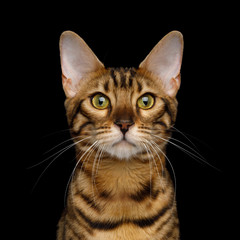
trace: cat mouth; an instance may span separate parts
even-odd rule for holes
[[[116,146],[120,146],[123,147],[131,145],[131,146],[136,147],[136,145],[135,144],[130,142],[124,138],[119,141],[113,144],[112,147]]]
[[[110,145],[109,146],[106,150],[109,153],[113,156],[114,156],[120,159],[130,159],[131,157],[139,152],[139,149],[135,143],[127,139],[122,137],[123,138],[118,139],[118,141],[114,142]]]

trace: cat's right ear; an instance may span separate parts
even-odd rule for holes
[[[63,88],[65,93],[67,97],[74,97],[78,91],[78,87],[81,83],[82,79],[88,74],[96,71],[105,66],[101,63],[93,52],[84,41],[84,40],[75,33],[71,31],[66,31],[61,34],[60,40],[60,54],[61,60],[62,76]]]

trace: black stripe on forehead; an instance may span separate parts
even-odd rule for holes
[[[133,85],[133,81],[136,74],[136,70],[133,68],[124,68],[120,67],[122,68],[111,68],[110,71],[110,75],[113,81],[115,87],[120,88],[126,88],[124,89],[131,88]]]
[[[131,78],[129,78],[129,87],[133,87],[132,86],[133,79]]]
[[[115,68],[114,71],[115,78],[117,82],[117,86],[115,87],[119,86],[120,88],[124,88],[128,87],[126,85],[126,71],[127,73],[126,69],[120,68]]]
[[[121,88],[126,88],[127,87],[126,84],[126,73],[122,71],[120,71],[120,78],[121,84]]]
[[[132,87],[133,79],[136,75],[136,70],[134,68],[130,68],[129,73],[130,71],[129,80],[129,87]]]
[[[136,69],[135,68],[131,68],[129,69],[130,75],[130,77],[135,77],[136,73]]]
[[[141,92],[142,88],[142,84],[138,81],[137,80],[138,92]]]
[[[112,68],[110,71],[111,78],[113,79],[114,85],[116,87],[118,87],[118,83],[116,77],[115,70]]]
[[[107,80],[104,84],[104,89],[107,93],[109,90],[109,80]]]

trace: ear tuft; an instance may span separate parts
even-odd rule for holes
[[[84,41],[84,40],[75,33],[71,31],[66,31],[61,34],[60,40],[60,51],[61,63],[63,78],[63,87],[67,97],[73,97],[77,92],[77,88],[82,79],[88,74],[96,71],[105,66],[98,60],[98,59],[92,51]]]
[[[183,37],[181,33],[177,31],[172,31],[159,41],[159,42],[139,66],[141,68],[143,68],[152,73],[156,76],[162,81],[163,87],[166,93],[167,94],[173,97],[175,96],[180,86],[180,73],[183,51]]]

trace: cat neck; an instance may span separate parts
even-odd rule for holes
[[[143,192],[154,195],[156,192],[164,189],[164,182],[168,182],[168,174],[165,165],[165,159],[164,155],[152,156],[145,161],[136,157],[128,160],[121,160],[108,156],[103,156],[99,162],[93,154],[87,161],[80,164],[76,171],[74,179],[75,185],[79,185],[81,189],[88,189],[94,195],[99,194],[103,198],[111,198],[115,200],[128,198],[133,193],[137,191]]]

